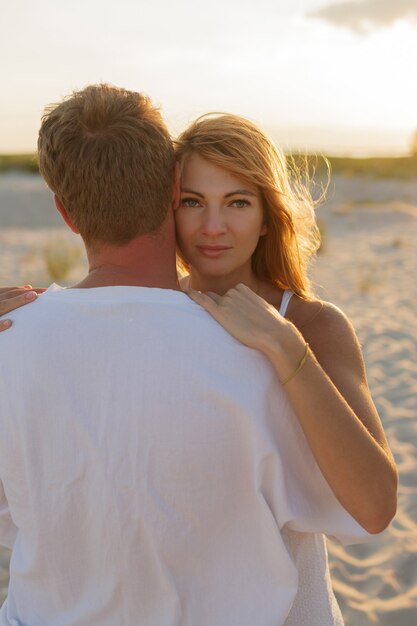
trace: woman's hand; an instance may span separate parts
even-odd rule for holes
[[[0,288],[0,316],[7,314],[15,309],[36,300],[38,294],[43,293],[46,289],[33,289],[31,285],[26,285],[21,287],[6,287]],[[12,325],[12,321],[9,318],[4,320],[0,320],[0,332],[6,330]]]
[[[277,337],[281,340],[283,349],[288,348],[288,342],[297,345],[300,341],[304,344],[300,335],[293,324],[280,315],[276,309],[244,284],[239,284],[228,291],[222,296],[211,292],[203,293],[190,289],[186,290],[187,295],[203,308],[236,339],[247,346],[261,351],[267,354],[271,343],[271,337]]]

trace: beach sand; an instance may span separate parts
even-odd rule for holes
[[[347,626],[412,626],[417,624],[417,295],[417,182],[335,177],[330,187],[327,202],[317,211],[325,242],[312,271],[318,294],[340,306],[353,322],[363,347],[370,386],[400,470],[399,508],[392,526],[370,544],[345,548],[329,542],[329,550],[333,583]],[[0,177],[0,285],[32,281],[41,286],[50,282],[45,274],[43,248],[48,241],[64,239],[77,247],[80,241],[62,228],[53,210],[51,198],[38,177],[8,175]],[[4,598],[7,587],[8,550],[0,549],[0,601]],[[83,256],[72,270],[69,280],[76,280],[86,266]]]
[[[318,211],[318,215],[327,225],[328,230],[323,252],[319,257],[314,270],[314,279],[321,287],[317,290],[323,298],[332,301],[345,311],[353,322],[363,348],[370,387],[400,471],[400,481],[398,513],[390,527],[371,544],[345,548],[329,543],[333,584],[347,625],[413,626],[417,624],[417,306],[417,184],[386,181],[363,181],[355,179],[336,181],[336,192],[332,201]]]

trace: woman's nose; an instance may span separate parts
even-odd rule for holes
[[[226,228],[221,212],[217,210],[211,210],[206,213],[203,225],[203,231],[205,235],[212,236],[217,236],[225,232]]]

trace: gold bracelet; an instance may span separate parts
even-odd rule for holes
[[[305,348],[305,350],[303,355],[298,365],[294,371],[285,379],[281,381],[282,385],[285,385],[301,371],[305,364],[307,359],[309,349],[309,345],[306,341]]]

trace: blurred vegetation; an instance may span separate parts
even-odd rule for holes
[[[313,176],[327,176],[328,172],[327,161],[330,165],[331,174],[339,174],[347,177],[360,176],[377,179],[387,179],[392,178],[406,180],[417,179],[417,152],[411,156],[397,157],[372,157],[366,158],[340,157],[308,156],[308,160],[313,171]],[[302,164],[305,160],[305,155],[294,155],[294,159]]]
[[[330,164],[332,173],[351,177],[359,175],[371,178],[384,179],[391,178],[407,180],[417,179],[417,133],[411,156],[397,157],[377,157],[365,158],[343,157],[326,157],[322,156],[294,154],[289,156],[301,165],[302,170],[307,159],[314,176],[327,176],[326,158]],[[15,170],[34,173],[38,173],[38,165],[36,153],[28,154],[0,155],[0,172]]]
[[[4,172],[13,170],[16,171],[20,171],[32,173],[39,173],[38,166],[37,155],[34,153],[24,153],[22,154],[16,154],[8,155],[0,154],[0,172]]]

